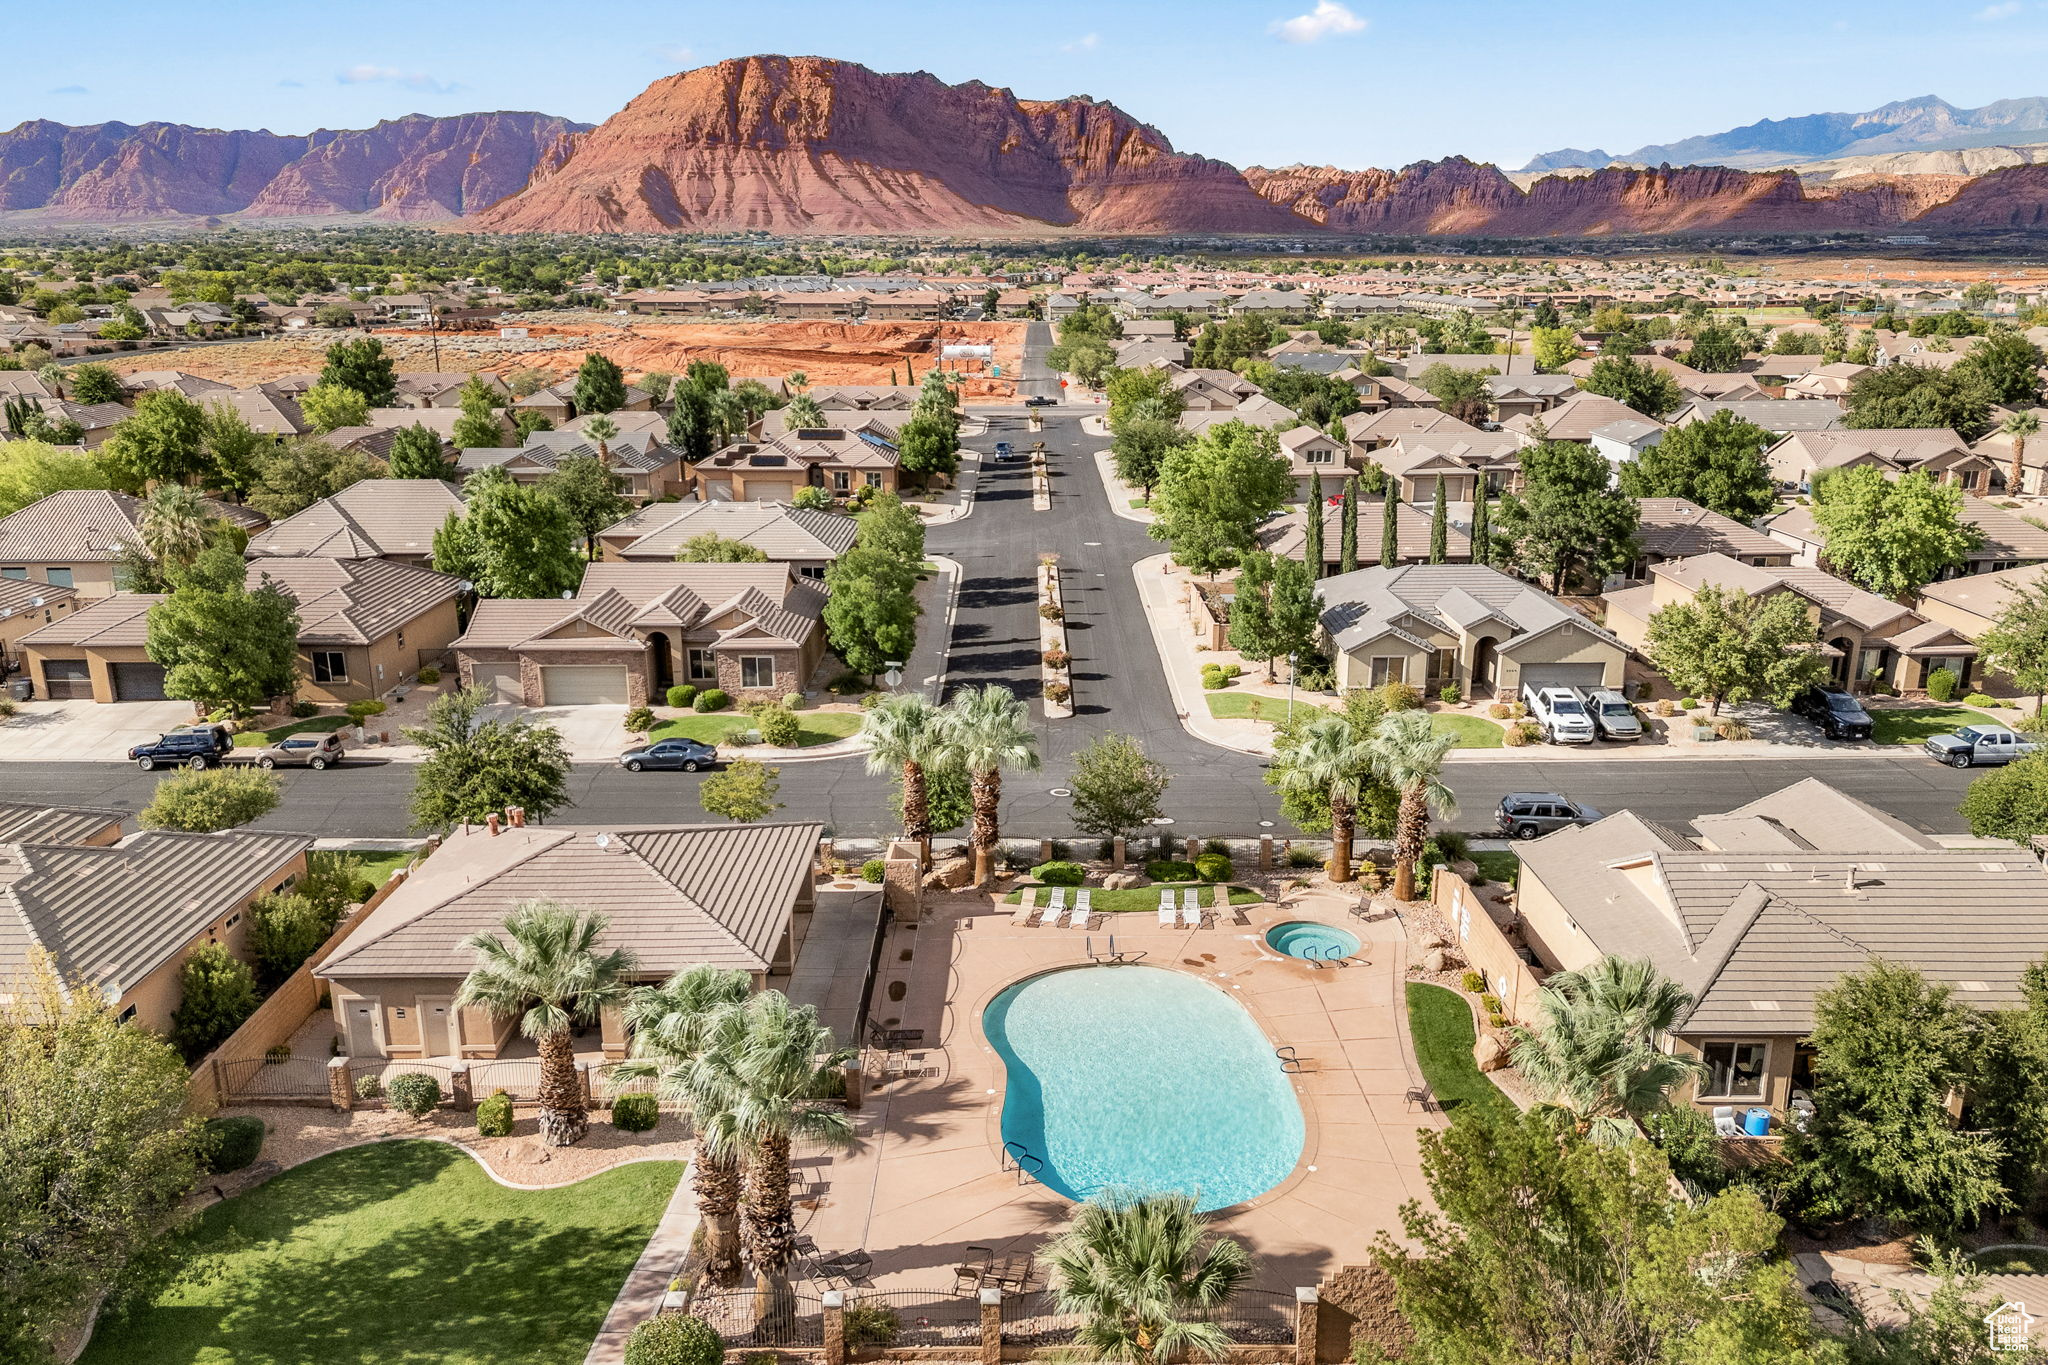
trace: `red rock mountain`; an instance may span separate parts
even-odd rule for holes
[[[578,138],[558,164],[540,169],[525,191],[470,220],[479,229],[513,231],[688,231],[737,228],[800,233],[890,233],[1072,229],[1095,233],[1294,232],[1306,226],[1286,208],[1263,199],[1227,164],[1175,152],[1165,136],[1110,105],[1084,97],[1031,102],[977,82],[950,86],[928,74],[884,75],[855,64],[818,58],[765,56],[727,61],[660,80],[593,132]]]
[[[155,122],[138,126],[115,123],[76,127],[35,120],[0,134],[0,210],[34,210],[39,217],[79,221],[110,221],[241,214],[258,217],[352,214],[416,221],[453,218],[519,190],[547,150],[588,126],[536,113],[489,113],[443,118],[412,115],[358,131],[320,131],[301,137],[258,131],[222,131]]]

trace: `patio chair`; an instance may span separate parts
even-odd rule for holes
[[[1715,1134],[1719,1137],[1742,1137],[1742,1131],[1734,1116],[1733,1106],[1715,1106],[1712,1112]]]
[[[1019,907],[1012,916],[1013,925],[1017,927],[1029,927],[1036,912],[1037,888],[1033,887],[1022,890]]]
[[[953,1293],[962,1294],[978,1290],[993,1265],[994,1253],[991,1247],[971,1245],[966,1247],[962,1263],[955,1267]]]
[[[1053,927],[1058,927],[1067,913],[1066,891],[1065,887],[1054,887],[1051,892],[1049,902],[1050,916],[1042,921],[1042,924],[1049,924]]]
[[[1087,929],[1092,912],[1092,891],[1085,887],[1077,890],[1075,903],[1072,913],[1072,927]]]
[[[1158,916],[1159,928],[1173,928],[1175,921],[1175,897],[1172,889],[1161,890],[1158,908]]]
[[[1202,926],[1203,916],[1199,901],[1199,891],[1191,887],[1184,891],[1181,899],[1180,922],[1183,927],[1196,928]]]

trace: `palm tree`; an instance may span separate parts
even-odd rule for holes
[[[822,409],[816,400],[807,394],[800,394],[790,400],[785,409],[785,425],[791,430],[822,427],[826,423]]]
[[[546,1146],[567,1146],[587,1132],[587,1111],[576,1074],[573,1029],[596,1022],[603,1008],[621,1000],[629,990],[625,977],[633,968],[633,956],[624,949],[601,950],[596,946],[609,918],[547,899],[517,904],[504,921],[505,937],[482,931],[463,942],[478,958],[456,996],[457,1006],[479,1006],[500,1015],[518,1015],[521,1034],[536,1041],[540,1057],[540,1130]]]
[[[144,502],[138,517],[138,528],[143,547],[160,566],[188,565],[206,548],[209,514],[198,493],[186,485],[175,483],[162,483],[152,490]]]
[[[1356,811],[1361,789],[1374,767],[1374,751],[1370,744],[1357,738],[1347,719],[1331,714],[1307,727],[1299,744],[1290,752],[1282,781],[1283,791],[1323,796],[1330,807],[1332,846],[1329,874],[1333,882],[1346,883],[1352,880],[1351,858],[1356,826]]]
[[[601,414],[586,421],[583,427],[583,434],[597,442],[600,464],[608,469],[611,456],[608,444],[609,440],[619,434],[619,426],[609,416]]]
[[[2010,438],[2012,449],[2007,491],[2008,495],[2017,496],[2022,490],[2024,471],[2023,458],[2027,440],[2041,430],[2040,418],[2033,410],[2009,414],[2000,424],[1997,430]]]
[[[1581,971],[1551,976],[1538,995],[1539,1027],[1509,1029],[1511,1060],[1547,1110],[1564,1118],[1577,1132],[1602,1145],[1620,1145],[1635,1137],[1637,1120],[1663,1106],[1670,1088],[1705,1074],[1700,1060],[1664,1051],[1659,1042],[1677,1023],[1691,1003],[1691,996],[1675,983],[1663,978],[1649,962],[1608,957]]]
[[[692,1095],[688,1075],[720,1031],[722,1013],[742,1006],[751,992],[751,980],[745,971],[701,965],[678,972],[660,985],[639,987],[628,996],[622,1016],[633,1039],[633,1054],[615,1073],[623,1077],[654,1076],[664,1097],[690,1102],[697,1125],[704,1126],[710,1109]],[[744,1173],[736,1152],[706,1148],[697,1153],[691,1168],[696,1203],[706,1231],[706,1274],[714,1284],[732,1284],[741,1268],[738,1217]]]
[[[853,1143],[853,1123],[844,1109],[824,1103],[836,1088],[838,1069],[858,1055],[858,1049],[840,1048],[812,1006],[795,1006],[779,991],[764,991],[751,996],[742,1006],[718,1011],[702,1052],[686,1074],[685,1089],[699,1106],[699,1147],[729,1160],[745,1160],[744,1234],[748,1253],[763,1287],[778,1293],[794,1256],[795,1227],[790,1196],[790,1157],[793,1144],[801,1140],[840,1150]]]
[[[784,381],[786,390],[793,395],[802,395],[808,388],[810,383],[807,373],[800,371],[793,371],[786,375]]]
[[[940,763],[969,774],[973,816],[970,843],[975,858],[975,885],[984,884],[989,878],[998,841],[1002,776],[1004,771],[1037,772],[1041,765],[1036,736],[1031,729],[1025,704],[1006,688],[995,684],[964,688],[950,700],[941,726]]]
[[[932,828],[925,774],[940,761],[944,713],[920,693],[901,693],[886,697],[864,714],[859,737],[867,746],[866,766],[869,773],[878,776],[899,771],[902,785],[902,811],[905,835],[919,842],[923,857],[928,861]]]
[[[1240,1243],[1228,1237],[1210,1237],[1190,1195],[1111,1192],[1097,1196],[1079,1208],[1069,1229],[1044,1247],[1059,1312],[1082,1316],[1075,1343],[1090,1359],[1144,1364],[1188,1357],[1222,1359],[1229,1341],[1220,1325],[1206,1320],[1251,1276],[1251,1259]]]
[[[1382,720],[1371,742],[1377,771],[1400,795],[1394,846],[1395,876],[1393,894],[1397,900],[1413,900],[1416,866],[1423,854],[1432,811],[1441,818],[1457,814],[1456,797],[1442,781],[1443,758],[1456,741],[1452,735],[1434,730],[1429,714],[1417,708],[1393,713]]]

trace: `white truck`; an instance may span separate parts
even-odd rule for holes
[[[1557,744],[1591,743],[1597,737],[1593,719],[1571,688],[1564,686],[1542,686],[1525,683],[1521,690],[1521,699],[1530,719],[1536,722],[1546,742]]]

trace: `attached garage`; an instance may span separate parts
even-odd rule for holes
[[[1520,672],[1520,682],[1522,686],[1592,688],[1605,685],[1607,665],[1596,662],[1559,663],[1532,663],[1523,666]]]
[[[518,704],[524,701],[521,666],[515,663],[476,663],[471,666],[474,685],[484,689],[495,701]]]
[[[78,699],[91,699],[93,695],[89,662],[83,659],[45,659],[42,663],[44,684],[43,691],[45,698],[53,700]]]
[[[545,705],[629,704],[628,670],[625,666],[605,665],[548,665],[542,667],[543,699]]]
[[[165,667],[153,662],[114,662],[110,666],[115,701],[123,702],[165,700]]]
[[[795,483],[780,481],[762,481],[748,478],[746,486],[749,501],[789,503],[793,501],[795,487]]]

